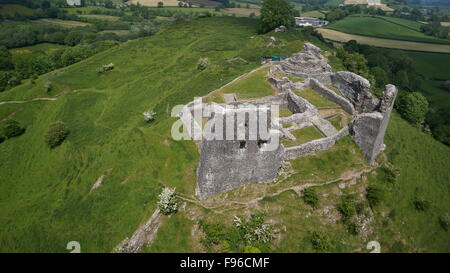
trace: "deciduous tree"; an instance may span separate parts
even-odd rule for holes
[[[273,30],[273,29],[282,25],[289,26],[293,25],[294,20],[293,15],[293,7],[289,3],[284,0],[264,0],[261,10],[261,23],[262,31],[267,32]]]

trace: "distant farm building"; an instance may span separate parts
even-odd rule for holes
[[[295,22],[297,26],[305,26],[320,27],[324,26],[328,24],[328,21],[322,20],[318,18],[306,17],[295,17]]]
[[[67,1],[67,5],[72,6],[81,6],[81,0],[65,0]]]

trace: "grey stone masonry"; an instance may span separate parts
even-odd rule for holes
[[[312,44],[306,43],[301,51],[280,62],[272,63],[267,75],[268,82],[278,91],[276,95],[248,101],[236,101],[221,105],[211,103],[206,113],[214,112],[212,116],[199,116],[195,114],[205,105],[190,103],[184,107],[180,117],[185,127],[191,129],[190,135],[200,133],[200,139],[194,138],[197,142],[200,153],[200,160],[197,172],[196,194],[201,200],[217,193],[222,193],[252,183],[274,181],[284,160],[291,160],[329,149],[342,137],[349,135],[362,150],[367,161],[372,164],[378,155],[384,148],[384,137],[397,92],[396,86],[387,85],[382,97],[378,99],[371,94],[369,80],[348,71],[333,72],[325,57],[320,54],[320,49]],[[222,124],[227,124],[226,114],[235,111],[246,111],[255,106],[260,106],[268,111],[275,105],[288,108],[293,114],[279,119],[271,116],[268,120],[260,120],[258,114],[258,125],[252,125],[250,118],[254,113],[248,111],[248,117],[233,124],[230,135],[237,137],[231,140],[227,138],[217,139],[201,133],[207,128],[215,135],[229,135],[216,130],[216,124],[211,125],[209,121],[217,116]],[[270,149],[263,149],[283,137],[295,141],[295,136],[290,132],[300,130],[307,126],[315,126],[325,137],[313,140],[297,146],[285,148],[281,143]],[[296,95],[294,91],[310,88],[326,99],[340,106],[328,109],[317,108],[306,99]],[[324,116],[337,113],[344,115],[346,121],[351,120],[346,127],[338,131]],[[267,125],[269,140],[258,131],[255,138],[248,137],[254,128]],[[294,83],[285,75],[292,75],[305,79]],[[243,139],[238,136],[238,129],[246,135]],[[337,88],[340,92],[333,92],[327,85]],[[350,119],[340,108],[351,115]],[[288,128],[284,128],[285,124],[290,124]],[[203,127],[204,119],[208,121]]]
[[[308,110],[313,111],[317,111],[313,105],[311,104],[306,100],[296,95],[292,92],[289,91],[287,95],[287,103],[288,109],[294,113],[302,113],[308,111]]]
[[[332,85],[340,90],[342,94],[348,98],[354,105],[355,109],[360,113],[373,111],[378,103],[378,102],[369,91],[371,86],[368,80],[358,75],[351,72],[343,71],[345,72],[340,72],[332,73],[331,76]]]
[[[335,127],[327,120],[319,117],[320,116],[314,116],[314,117],[311,121],[314,126],[323,134],[328,137],[329,136],[331,136],[337,133],[337,131]]]
[[[320,54],[320,48],[310,43],[306,43],[300,53],[296,53],[291,56],[281,63],[281,66],[285,72],[295,71],[297,73],[312,74],[316,74],[328,72],[331,72],[331,66],[328,64],[327,59]]]
[[[228,191],[247,184],[257,182],[269,182],[275,179],[279,169],[282,165],[284,150],[283,146],[279,144],[278,149],[271,151],[262,151],[258,145],[257,141],[246,141],[245,146],[239,141],[227,141],[214,140],[210,141],[204,141],[201,150],[200,164],[197,170],[198,181],[196,189],[196,194],[201,200],[212,194]]]
[[[372,164],[379,153],[385,146],[383,142],[385,133],[397,92],[395,86],[388,84],[382,98],[380,99],[375,98],[370,91],[371,86],[368,80],[354,73],[346,71],[336,72],[332,72],[329,66],[323,63],[327,61],[320,53],[320,49],[309,44],[305,44],[304,48],[299,54],[295,54],[279,64],[277,69],[279,69],[286,74],[305,78],[304,86],[309,87],[314,90],[327,99],[336,103],[342,107],[346,112],[353,115],[354,119],[349,125],[350,129],[350,133],[355,142],[359,145],[363,152],[367,161]],[[331,85],[339,90],[344,97],[340,96],[327,88],[323,85]],[[322,68],[318,67],[322,64]]]
[[[348,127],[345,127],[339,131],[339,132],[332,136],[311,141],[297,146],[286,148],[284,154],[284,160],[292,160],[301,157],[319,152],[330,148],[335,145],[336,141],[342,137],[348,135]]]
[[[333,91],[326,87],[317,80],[315,79],[310,79],[309,81],[309,85],[311,88],[322,96],[331,101],[337,104],[342,107],[343,110],[350,114],[353,114],[355,110],[353,105],[350,101],[343,97],[337,94]]]
[[[364,113],[357,116],[350,126],[350,130],[352,138],[359,146],[364,153],[366,160],[371,164],[373,163],[380,151],[384,150],[384,137],[397,93],[397,88],[393,85],[387,85],[379,104],[377,111],[369,113]]]

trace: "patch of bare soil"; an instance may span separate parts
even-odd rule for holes
[[[106,169],[105,173],[100,176],[96,181],[91,188],[90,192],[91,192],[101,186],[104,180],[105,176],[111,172],[112,170],[112,168],[111,168],[107,170]]]

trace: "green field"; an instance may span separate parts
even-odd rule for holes
[[[392,23],[395,24],[399,25],[412,29],[416,31],[420,31],[420,29],[423,24],[419,22],[406,19],[393,17],[383,16],[377,16],[378,19],[382,19]]]
[[[85,7],[79,7],[61,8],[66,11],[70,14],[78,14],[78,12],[81,12],[83,14],[89,14],[92,10],[109,11],[107,8],[98,6],[89,6]]]
[[[90,19],[93,19],[107,21],[116,21],[120,19],[120,17],[115,16],[103,15],[91,14],[88,14],[84,15],[79,15],[79,17]]]
[[[344,0],[328,0],[325,5],[328,6],[337,6],[344,3]]]
[[[240,4],[244,9],[248,3],[250,6],[250,8],[260,8],[261,6],[261,1],[255,0],[251,1],[253,0],[247,0],[243,1],[230,1],[230,3]],[[259,4],[254,4],[257,3]]]
[[[446,91],[441,88],[442,81],[425,80],[424,83],[424,94],[427,98],[431,107],[434,108],[441,108],[439,109],[447,108],[449,107],[450,99],[450,92]]]
[[[49,52],[68,47],[64,45],[63,45],[47,43],[40,43],[42,44],[37,44],[32,46],[28,46],[24,47],[11,49],[10,51],[13,57],[25,54],[28,54],[40,52]]]
[[[450,54],[430,53],[422,52],[404,51],[405,54],[410,57],[414,60],[414,66],[417,71],[424,76],[431,79],[437,79],[446,80],[450,79],[450,71],[449,67],[450,61]]]
[[[396,18],[377,16],[370,17],[366,15],[352,15],[346,17],[343,19],[333,23],[326,27],[327,28],[351,34],[361,35],[379,38],[420,42],[444,44],[450,44],[450,39],[441,39],[426,35],[419,31],[420,23],[412,21]]]
[[[7,4],[5,5],[0,5],[0,15],[4,15],[13,16],[17,13],[17,14],[26,15],[31,15],[33,12],[33,10],[24,6],[15,4]]]
[[[321,19],[325,18],[325,14],[319,11],[314,10],[316,11],[301,12],[301,16],[304,17],[308,17],[323,18]]]
[[[402,52],[414,60],[414,67],[417,72],[425,77],[424,84],[424,94],[430,102],[430,107],[443,109],[450,105],[450,92],[444,90],[440,87],[444,80],[450,80],[450,72],[449,68],[450,60],[450,54],[428,53],[424,52],[404,51]]]

